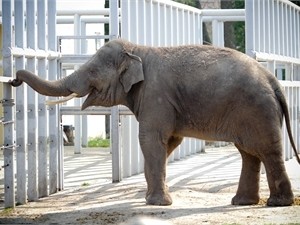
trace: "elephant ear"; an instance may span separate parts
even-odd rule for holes
[[[125,93],[128,93],[134,84],[144,80],[144,78],[143,67],[141,58],[136,55],[130,54],[132,53],[125,52],[125,58],[126,58],[122,64],[121,63],[120,74],[120,81],[123,86]]]

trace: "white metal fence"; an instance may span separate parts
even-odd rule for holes
[[[9,84],[4,83],[5,90],[2,102],[4,107],[4,119],[2,123],[4,127],[4,163],[5,167],[4,180],[5,202],[5,207],[14,207],[16,203],[22,204],[56,192],[61,189],[62,183],[62,159],[60,145],[58,107],[45,108],[45,97],[37,94],[31,89],[22,86],[16,89],[15,96]],[[26,69],[38,74],[46,79],[57,79],[57,64],[56,59],[60,56],[56,51],[56,2],[51,0],[27,1],[9,1],[3,0],[2,5],[3,45],[3,69],[4,75],[7,79],[1,81],[6,81],[12,78],[16,70],[22,69]],[[15,109],[13,106],[15,102]]]
[[[291,120],[291,124],[294,138],[298,151],[300,154],[299,124],[299,105],[300,81],[300,7],[299,7],[287,0],[262,0],[258,1],[252,0],[247,0],[245,5],[246,15],[246,53],[251,56],[262,62],[265,62],[268,69],[281,80],[286,80],[281,82],[284,88],[289,106]],[[285,159],[287,160],[292,158],[294,154],[291,147],[286,131],[285,124],[283,125],[283,141],[285,153]]]
[[[299,61],[300,56],[299,33],[299,8],[284,0],[246,0],[246,10],[200,10],[170,1],[156,0],[122,0],[121,5],[121,37],[136,43],[154,46],[170,46],[184,44],[202,44],[202,26],[204,21],[212,21],[213,45],[224,46],[224,21],[244,21],[246,11],[246,45],[247,53],[260,61],[266,62],[269,69],[279,77],[285,78],[291,81],[282,81],[288,100],[293,132],[298,149],[300,144],[299,136],[299,115],[300,87],[299,82],[294,82],[300,78]],[[59,124],[60,112],[66,113],[56,107],[46,108],[44,104],[44,97],[37,95],[25,86],[17,88],[14,109],[12,90],[9,85],[4,84],[4,96],[2,102],[4,109],[5,117],[2,121],[5,133],[3,150],[4,154],[5,186],[5,207],[14,207],[17,202],[23,204],[28,200],[35,200],[40,197],[53,193],[63,188],[63,165]],[[37,72],[45,78],[56,79],[57,69],[57,59],[60,55],[56,51],[56,4],[54,0],[25,1],[13,1],[2,0],[3,44],[3,65],[4,77],[0,80],[7,81],[11,78],[16,70],[25,68],[32,71]],[[127,115],[121,117],[121,129],[119,133],[119,115],[124,113],[122,108],[116,107],[112,110],[113,181],[117,181],[121,179],[143,171],[143,160],[138,141],[138,125],[134,117]],[[192,139],[186,139],[170,157],[169,161],[178,160],[200,151],[204,148],[204,141]],[[110,37],[117,37],[119,33],[119,16],[118,1],[112,1],[109,19],[111,27]],[[284,132],[285,157],[288,159],[294,156],[288,140]],[[49,158],[47,158],[47,139],[50,143]],[[99,21],[104,22],[108,19],[94,18],[92,22]],[[89,109],[86,113],[95,114],[100,113]],[[72,113],[81,113],[72,109]],[[14,23],[16,31],[12,30]],[[91,22],[91,18],[84,18]]]

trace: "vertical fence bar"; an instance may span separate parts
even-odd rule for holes
[[[155,37],[159,37],[160,35],[160,16],[159,3],[157,2],[153,2],[154,6],[153,4],[153,18],[152,18],[153,20],[153,46],[160,46],[160,38],[154,38]]]
[[[146,39],[145,44],[149,46],[153,46],[153,15],[152,17],[153,11],[153,5],[152,0],[145,2],[145,21],[146,19],[145,26],[145,37]]]
[[[38,189],[39,197],[43,197],[48,196],[48,166],[47,157],[48,159],[47,152],[48,154],[47,147],[47,123],[48,125],[47,116],[47,110],[45,104],[46,97],[42,95],[38,95],[38,121],[39,119],[38,126]],[[37,11],[37,15],[38,43],[38,49],[46,50],[46,4],[45,0],[38,0]],[[38,75],[42,78],[47,80],[46,69],[46,59],[41,57],[38,61]]]
[[[159,11],[160,17],[159,24],[160,22],[160,34],[158,38],[160,39],[160,46],[166,46],[166,5],[164,4],[159,4],[159,9],[160,7]]]
[[[60,142],[59,140],[60,126],[59,116],[58,115],[59,109],[57,105],[54,105],[48,108],[49,112],[49,138],[50,142],[49,151],[49,194],[56,193],[60,187],[58,182],[61,177],[63,177],[63,167],[62,165],[59,171],[59,164],[64,162],[59,157],[61,151],[59,146]],[[50,0],[47,1],[48,15],[48,49],[52,51],[56,51],[57,44],[56,35],[56,1]],[[48,76],[49,80],[57,80],[57,59],[52,59],[48,61]]]
[[[82,115],[81,118],[81,146],[86,147],[88,146],[88,115]],[[87,40],[81,39],[80,42],[80,54],[87,54]],[[82,21],[81,20],[80,29],[80,35],[85,36],[86,36],[86,23]],[[83,102],[83,99],[82,98],[81,103]]]
[[[270,49],[272,54],[275,54],[275,41],[276,37],[275,28],[275,19],[276,17],[274,16],[275,12],[275,1],[273,0],[271,0],[270,5],[270,31],[269,29],[270,35]],[[274,72],[273,74],[275,74]]]
[[[296,12],[296,31],[295,29],[296,35],[295,40],[300,40],[300,10]],[[295,58],[300,58],[300,45],[299,41],[297,41],[293,44],[295,44]]]
[[[270,19],[272,15],[272,13],[270,9],[270,5],[269,0],[266,0],[265,5],[265,20],[264,24],[265,24],[264,30],[265,34],[264,39],[264,44],[265,48],[264,51],[267,52],[271,52],[270,46],[272,42],[272,37],[270,35],[271,28],[270,28],[272,24],[271,25],[272,21]]]
[[[297,87],[296,97],[295,102],[296,100],[296,122],[297,120],[296,127],[296,134],[293,135],[296,137],[296,143],[296,144],[298,152],[299,154],[300,150],[300,138],[298,138],[297,137],[299,137],[300,133],[300,125],[298,121],[300,120],[300,114],[299,116],[300,106],[300,87]],[[299,80],[300,67],[298,66],[297,65],[297,69],[298,79],[296,80]]]
[[[280,38],[281,40],[280,24],[280,7],[279,0],[277,0],[276,3],[276,33],[275,31],[276,37],[276,41],[275,39],[276,47],[276,54],[280,54],[281,50],[281,45]]]
[[[124,0],[122,1],[121,2],[121,8],[122,22],[121,37],[128,40],[131,40],[130,33],[130,23],[129,2],[128,0]]]
[[[75,115],[74,118],[75,135],[74,146],[74,153],[77,154],[81,154],[81,150],[82,146],[81,147],[82,139],[81,141],[82,135],[82,116],[80,115]],[[80,27],[81,23],[80,21],[81,19],[79,14],[75,14],[74,17],[74,35],[76,36],[80,36],[81,34],[81,29]],[[74,54],[80,54],[81,52],[81,42],[78,38],[77,40],[74,40]],[[81,98],[77,98],[73,101],[75,102],[75,106],[80,106],[81,104]],[[74,68],[75,70],[79,69],[79,66],[77,64]]]
[[[180,45],[184,44],[184,32],[183,28],[184,26],[184,11],[183,9],[179,9],[178,7],[178,26],[179,30],[178,33],[179,31],[178,40],[178,44]]]
[[[254,52],[255,45],[254,41],[256,36],[257,36],[257,31],[255,31],[254,26],[254,13],[255,13],[254,9],[254,5],[253,1],[247,0],[245,3],[245,17],[246,15],[245,24],[245,32],[246,36],[245,38],[246,42],[246,46],[245,48],[246,54],[252,57],[254,56]]]
[[[177,7],[173,7],[172,12],[173,28],[173,35],[172,33],[173,39],[173,43],[174,45],[178,45],[178,41],[179,43],[178,39],[179,39],[178,37],[179,33],[178,29],[179,31],[178,24],[178,9]]]
[[[27,169],[26,158],[26,140],[27,138],[24,131],[27,130],[25,116],[25,112],[27,108],[25,104],[27,100],[25,93],[25,85],[22,85],[16,89],[16,139],[16,158],[17,180],[17,203],[21,204],[25,204],[27,201],[27,182],[26,173]],[[23,48],[25,47],[24,39],[25,35],[24,5],[24,2],[19,0],[15,0],[15,33],[20,34],[15,36],[15,43],[16,47]],[[15,59],[15,65],[16,71],[20,69],[25,69],[25,58],[26,57],[22,56]]]
[[[38,191],[37,168],[37,129],[38,125],[37,116],[37,96],[36,92],[32,89],[28,87],[27,93],[28,101],[27,110],[28,124],[27,128],[28,136],[28,201],[34,201],[38,199]],[[26,17],[27,33],[26,31],[27,37],[27,47],[36,50],[36,1],[28,0],[26,2]],[[27,69],[32,72],[36,74],[36,58],[27,58]]]
[[[280,1],[279,0],[278,9],[279,7],[278,12],[279,10],[278,15],[279,19],[278,24],[278,32],[280,37],[279,38],[280,48],[279,55],[284,55],[284,36],[283,31],[284,25],[283,27],[284,22],[283,15],[283,5],[282,7],[283,3]]]
[[[122,180],[122,174],[121,172],[122,170],[121,165],[122,167],[121,156],[121,149],[119,140],[120,140],[119,122],[120,120],[119,111],[119,107],[117,106],[113,106],[111,112],[111,138],[112,160],[112,181],[114,182],[118,182]],[[110,39],[113,39],[118,38],[119,34],[119,12],[118,14],[119,7],[119,3],[118,1],[110,0],[109,4],[110,6],[110,35],[111,35]]]
[[[138,44],[140,44],[145,45],[146,43],[145,27],[146,21],[150,19],[145,17],[145,1],[137,1],[137,10],[138,16],[137,24],[138,32]]]
[[[2,103],[3,105],[4,119],[7,123],[3,124],[4,126],[4,148],[3,152],[4,156],[4,194],[5,207],[15,207],[15,186],[14,155],[14,149],[13,145],[15,140],[13,126],[13,104],[12,100],[13,98],[11,85],[4,83],[3,86],[3,97],[4,99]],[[3,75],[7,77],[12,77],[13,71],[13,59],[9,49],[12,47],[12,1],[2,1],[2,10],[3,38]]]
[[[289,40],[290,42],[289,38],[290,34],[289,27],[289,12],[288,8],[289,8],[287,4],[284,4],[285,7],[284,8],[285,26],[284,24],[285,28],[285,55],[288,56],[289,56]]]
[[[131,134],[132,136],[130,118],[132,116],[122,116],[121,119],[121,125],[122,123],[121,129],[121,133],[122,153],[123,151],[122,158],[122,162],[123,168],[122,166],[123,172],[122,176],[124,177],[128,177],[132,175],[131,166],[132,162],[131,161],[131,156],[132,152],[131,148]]]
[[[131,164],[132,162],[131,169],[132,175],[135,174],[139,173],[139,165],[138,167],[139,161],[139,154],[141,154],[141,152],[139,150],[139,143],[137,138],[138,136],[138,125],[136,121],[133,117],[130,117],[131,137],[131,141],[130,139],[131,145]]]
[[[195,35],[196,31],[195,20],[195,13],[193,12],[191,12],[189,18],[190,16],[190,28],[189,28],[191,33],[190,38],[190,44],[195,44],[196,42]]]
[[[138,17],[137,4],[137,0],[131,0],[129,6],[130,26],[130,41],[132,41],[134,43],[138,43],[139,37],[138,38],[138,33],[137,29],[138,29],[137,23]]]
[[[172,18],[173,20],[172,13],[172,6],[166,6],[166,45],[168,46],[172,46],[173,44],[173,22]]]

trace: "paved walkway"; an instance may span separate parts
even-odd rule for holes
[[[209,147],[205,148],[207,153],[194,155],[186,159],[170,163],[167,168],[167,178],[169,186],[180,183],[183,185],[191,176],[199,175],[198,176],[197,182],[210,182],[231,181],[238,182],[241,168],[241,157],[237,150],[232,146],[226,146],[228,147],[213,148]],[[65,170],[65,189],[81,186],[87,186],[95,184],[111,182],[111,176],[112,172],[111,163],[111,155],[109,149],[105,148],[87,148],[83,149],[81,154],[73,154],[73,147],[66,147],[65,150],[64,166]],[[293,183],[293,188],[300,189],[300,167],[294,158],[292,160],[285,162],[288,174]],[[126,181],[142,179],[143,181],[145,175],[141,174],[129,178],[125,178]],[[266,177],[263,173],[262,178]]]

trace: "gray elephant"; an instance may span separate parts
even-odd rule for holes
[[[291,184],[287,175],[282,156],[282,136],[281,131],[284,115],[290,142],[300,163],[292,136],[287,105],[283,92],[277,79],[257,62],[246,55],[231,49],[197,45],[173,47],[148,47],[133,44],[124,40],[118,39],[110,42],[105,45],[87,62],[71,75],[56,81],[46,81],[27,71],[23,70],[17,71],[15,80],[11,81],[12,86],[19,86],[24,81],[35,90],[41,94],[49,96],[63,96],[74,95],[79,98],[88,95],[82,106],[82,111],[90,106],[112,106],[120,104],[128,107],[134,114],[139,122],[139,138],[141,147],[145,160],[145,176],[148,188],[146,195],[147,204],[156,205],[169,205],[173,203],[165,183],[167,158],[180,143],[184,137],[191,137],[209,140],[233,142],[238,149],[242,157],[242,169],[237,193],[232,200],[233,205],[244,205],[257,204],[259,200],[259,184],[261,161],[265,166],[270,192],[267,206],[280,206],[291,205],[294,200]]]

